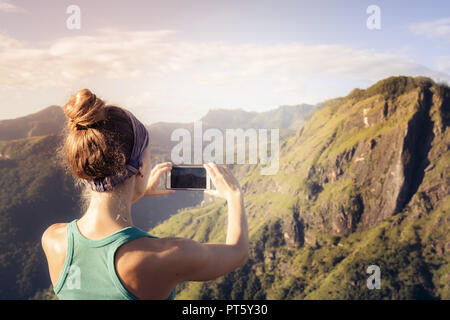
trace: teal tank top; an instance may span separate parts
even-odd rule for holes
[[[116,273],[114,259],[116,250],[122,245],[136,238],[145,237],[158,238],[147,233],[136,227],[127,227],[104,238],[97,240],[91,240],[86,238],[80,233],[76,223],[77,219],[67,224],[67,250],[63,268],[58,280],[54,287],[54,291],[60,300],[136,300],[139,299],[135,296],[124,287]],[[174,290],[167,299],[174,299]]]

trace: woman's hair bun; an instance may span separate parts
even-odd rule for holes
[[[119,175],[126,172],[126,163],[131,157],[134,141],[134,133],[130,118],[121,107],[110,105],[105,105],[104,101],[99,98],[88,89],[82,89],[72,95],[63,108],[68,119],[68,130],[65,130],[64,157],[67,161],[75,177],[79,179],[90,180]]]
[[[97,96],[88,89],[82,89],[75,93],[69,100],[64,107],[64,111],[66,115],[70,121],[69,126],[74,129],[86,128],[95,124],[98,122],[106,119],[105,112],[105,103],[102,99],[95,97]]]

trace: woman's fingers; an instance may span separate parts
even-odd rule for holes
[[[152,170],[152,172],[154,172],[161,169],[168,167],[172,168],[172,163],[170,162],[166,162],[164,163],[160,163],[156,165],[155,166]]]
[[[225,168],[221,166],[217,166],[215,163],[211,163],[211,167],[213,170],[214,171],[216,180],[219,179],[223,179],[225,174]]]
[[[217,170],[219,170],[221,174],[224,179],[228,176],[227,172],[228,170],[229,169],[221,166],[217,168],[219,169]]]
[[[206,194],[220,197],[228,199],[229,195],[234,193],[238,190],[240,190],[239,184],[236,179],[228,168],[223,166],[218,166],[214,163],[209,163],[204,165],[207,169],[209,174],[210,174],[212,182],[215,187],[215,190],[209,190],[205,191],[205,195]]]
[[[215,180],[217,176],[216,167],[214,167],[213,166],[214,163],[205,163],[204,166],[208,173],[211,177],[214,181]]]
[[[170,162],[166,162],[164,163],[160,163],[154,166],[150,173],[150,174],[147,185],[147,189],[145,193],[145,196],[161,195],[174,193],[173,192],[176,190],[168,190],[160,189],[158,188],[158,184],[159,180],[163,174],[171,170],[172,168],[172,163]]]
[[[160,167],[151,173],[151,181],[153,182],[159,180],[163,173],[170,171],[173,168],[170,166],[166,166],[164,167]]]

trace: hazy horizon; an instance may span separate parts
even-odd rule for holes
[[[202,114],[197,118],[190,121],[166,121],[162,120],[148,123],[144,121],[144,125],[149,126],[158,123],[190,123],[194,121],[198,121],[202,118],[206,116],[209,112],[213,111],[230,110],[230,111],[235,110],[240,110],[251,113],[253,112],[260,113],[272,111],[276,110],[282,107],[292,107],[308,105],[312,106],[317,107],[317,105],[313,105],[301,103],[296,105],[281,105],[270,109],[258,111],[259,110],[246,110],[242,108],[227,109],[223,108],[213,108],[208,110],[203,114]],[[54,105],[49,105],[25,115],[22,115],[17,117],[4,119],[0,118],[0,122],[4,120],[14,120],[22,118],[39,113],[49,108],[54,107],[58,107],[62,109],[64,106],[52,104]]]

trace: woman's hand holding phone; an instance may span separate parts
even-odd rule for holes
[[[238,181],[227,167],[218,166],[214,163],[206,163],[202,165],[206,170],[212,182],[216,189],[215,190],[207,189],[203,192],[209,195],[226,199],[229,202],[235,200],[242,200],[242,192]],[[146,189],[142,197],[172,194],[176,190],[166,189],[162,189],[158,187],[159,180],[163,174],[172,170],[172,162],[164,162],[156,165],[151,171]]]
[[[216,190],[206,190],[204,191],[206,194],[226,199],[228,201],[235,199],[242,196],[242,192],[238,182],[229,169],[226,167],[217,166],[215,163],[208,163],[203,165],[208,173],[211,179],[213,184],[216,188]]]
[[[150,174],[146,190],[143,196],[145,197],[147,196],[151,196],[164,195],[171,194],[175,192],[175,190],[160,189],[158,186],[159,180],[163,174],[169,172],[172,168],[172,163],[170,162],[166,162],[164,163],[160,163],[155,166],[152,170]]]

